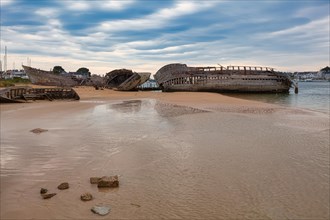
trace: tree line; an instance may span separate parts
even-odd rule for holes
[[[80,68],[75,72],[82,75],[84,75],[89,76],[90,78],[91,74],[88,68],[84,67],[82,67]],[[54,74],[60,74],[64,72],[66,73],[66,72],[62,66],[54,66],[53,71]]]

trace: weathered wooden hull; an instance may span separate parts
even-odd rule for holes
[[[204,86],[200,87],[194,87],[194,88],[182,86],[179,87],[173,86],[165,88],[162,89],[163,92],[191,92],[207,92],[228,93],[289,93],[290,88],[285,87],[283,88],[282,89],[276,86],[274,87],[266,87],[262,88],[258,87],[252,87],[246,88],[246,86],[235,86],[235,88],[232,88],[232,86],[225,87],[208,87]]]
[[[200,68],[188,67],[183,64],[170,64],[162,68],[156,73],[155,78],[157,82],[164,92],[181,91],[193,91],[222,92],[237,92],[260,93],[288,93],[292,83],[288,76],[282,73],[276,73],[270,68],[266,68],[265,70],[253,69],[244,67],[244,70],[234,70],[211,67]]]
[[[0,95],[0,103],[21,103],[25,101],[21,100],[10,99],[6,97]]]
[[[58,75],[54,74],[51,72],[38,69],[26,66],[23,65],[23,67],[25,72],[28,76],[31,82],[32,83],[38,85],[54,86],[65,87],[71,87],[79,85],[79,82],[74,80],[70,76]]]
[[[20,87],[11,87],[4,89],[0,90],[0,103],[16,103],[25,102],[29,100],[42,100],[46,99],[50,101],[58,99],[64,99],[79,100],[80,98],[78,94],[76,93],[74,89],[70,88],[40,88]]]
[[[128,91],[137,89],[138,86],[142,84],[148,80],[151,74],[149,73],[140,73],[134,72],[130,70],[124,69],[117,69],[119,70],[114,70],[106,74],[106,87],[116,90],[123,91]]]

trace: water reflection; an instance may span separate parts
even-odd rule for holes
[[[199,109],[186,106],[182,106],[173,104],[156,101],[156,103],[154,106],[154,108],[159,115],[163,117],[173,117],[188,114],[200,113],[207,112],[207,111]]]
[[[129,100],[128,101],[124,101],[121,103],[112,104],[111,103],[110,108],[123,113],[135,113],[141,111],[142,100]]]

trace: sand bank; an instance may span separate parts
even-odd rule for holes
[[[121,92],[83,87],[76,89],[81,98],[79,102],[42,102],[1,106],[1,219],[97,219],[101,218],[90,211],[91,207],[100,203],[110,205],[112,209],[106,219],[171,219],[175,218],[190,219],[252,219],[327,219],[329,215],[329,124],[325,115],[308,111],[289,109],[278,106],[232,98],[220,94],[202,93]],[[120,187],[115,189],[101,190],[89,183],[89,176],[119,175]],[[38,193],[42,186],[58,194],[49,200],[43,200]],[[80,202],[80,194],[91,192],[96,199],[88,202]],[[62,182],[69,182],[70,189],[59,192],[55,187]],[[39,134],[34,134],[28,131],[39,127],[49,131]]]

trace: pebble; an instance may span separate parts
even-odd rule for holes
[[[40,194],[44,194],[48,192],[48,190],[44,188],[41,188],[40,190]]]
[[[102,216],[103,216],[107,215],[110,211],[111,208],[107,206],[101,206],[95,205],[97,206],[92,207],[91,211],[96,214],[98,214]]]
[[[83,194],[82,194],[80,198],[81,198],[82,201],[89,201],[93,199],[93,196],[89,193],[85,193]]]
[[[61,190],[68,189],[69,188],[69,184],[66,182],[64,182],[60,184],[57,188]]]
[[[29,131],[36,134],[40,134],[40,133],[48,131],[47,129],[37,128]]]
[[[47,199],[51,198],[57,194],[55,193],[51,193],[49,194],[42,194],[43,199]]]
[[[98,187],[117,187],[119,186],[119,182],[118,177],[117,175],[113,176],[105,176],[100,179],[98,183]]]

